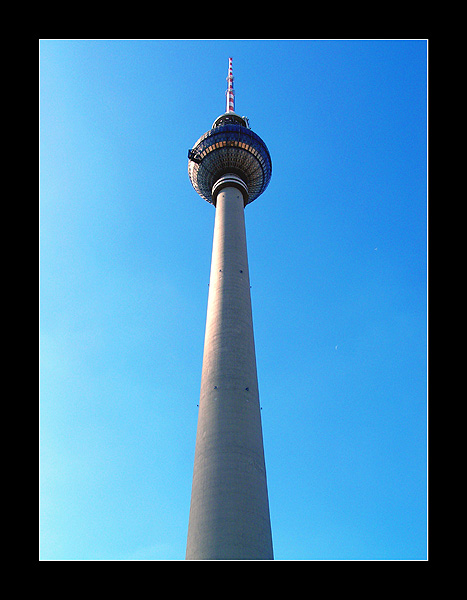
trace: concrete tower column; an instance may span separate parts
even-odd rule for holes
[[[186,559],[273,559],[273,555],[255,354],[244,214],[244,205],[248,196],[245,184],[235,176],[226,176],[216,183],[217,198],[213,193],[216,209],[200,399]]]

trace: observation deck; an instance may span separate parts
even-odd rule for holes
[[[193,148],[188,151],[188,173],[192,184],[196,192],[208,202],[215,205],[215,198],[212,193],[213,187],[220,178],[227,174],[233,174],[239,176],[247,186],[248,194],[244,201],[245,205],[250,203],[263,193],[269,183],[272,172],[272,164],[270,154],[263,140],[249,128],[248,120],[233,112],[226,112],[215,120],[211,129],[198,139]]]

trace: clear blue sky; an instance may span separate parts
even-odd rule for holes
[[[246,217],[257,359],[274,548],[276,559],[426,559],[427,383],[427,48],[426,41],[48,41],[40,42],[40,408],[41,458],[40,467],[41,559],[184,559],[188,521],[215,208],[196,195],[187,176],[187,151],[224,110],[228,56],[233,56],[237,113],[248,116],[253,130],[265,140],[273,160],[273,176],[267,191],[246,209]]]

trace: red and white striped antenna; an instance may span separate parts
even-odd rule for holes
[[[233,80],[234,80],[232,68],[232,59],[233,58],[229,57],[229,67],[227,80],[228,84],[228,87],[226,92],[227,100],[226,112],[235,112],[235,100],[234,102],[235,93],[233,87]]]

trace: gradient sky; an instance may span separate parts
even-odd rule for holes
[[[252,129],[264,139],[271,153],[274,174],[265,193],[245,209],[260,394],[274,549],[276,559],[427,559],[427,41],[299,41],[294,40],[134,41],[40,41],[40,556],[42,560],[184,559],[187,533],[215,208],[196,195],[187,176],[187,151],[224,110],[228,57],[233,56],[237,113],[248,116]]]

